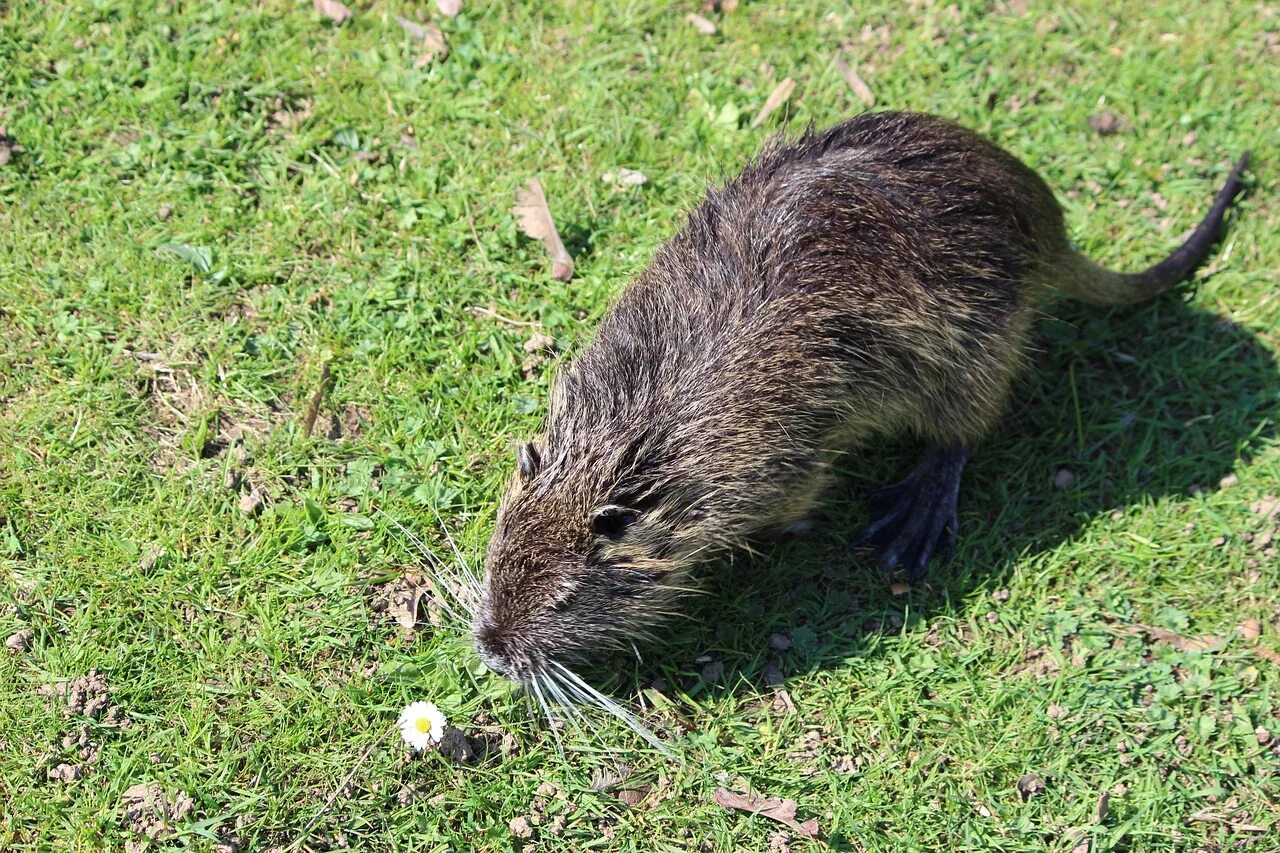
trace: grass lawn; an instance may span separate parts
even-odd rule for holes
[[[0,6],[0,607],[0,837],[0,850],[803,850],[822,846],[780,823],[717,805],[715,789],[790,799],[835,850],[1158,850],[1280,849],[1280,370],[1280,74],[1280,6],[1265,2],[1158,0],[1139,5],[913,0],[751,2],[702,13],[717,29],[707,35],[686,17],[699,3],[465,3],[456,18],[428,3],[360,2],[342,26],[297,1],[12,2]],[[1250,186],[1213,261],[1185,287],[1141,308],[1103,311],[1066,303],[1047,307],[1034,364],[1009,415],[966,473],[957,558],[907,594],[843,545],[866,519],[861,495],[913,464],[908,441],[849,459],[845,479],[810,538],[707,567],[707,595],[642,660],[614,661],[594,678],[678,750],[671,761],[602,715],[554,732],[532,717],[527,698],[481,668],[456,622],[419,597],[421,558],[392,519],[444,556],[447,528],[468,560],[479,565],[516,438],[536,430],[556,359],[573,350],[710,180],[733,172],[774,131],[835,122],[865,108],[832,61],[840,48],[883,106],[941,112],[989,134],[1028,161],[1060,192],[1077,242],[1102,261],[1134,270],[1162,256],[1203,213],[1233,158],[1252,147]],[[577,269],[571,282],[554,281],[544,248],[519,233],[510,209],[517,186],[539,177]],[[436,701],[465,736],[452,755],[410,753],[388,726],[416,698]],[[395,18],[438,25],[449,55],[433,57]],[[750,125],[771,90],[789,76],[795,92],[756,128]],[[620,167],[648,176],[640,187],[602,181]],[[554,352],[525,350],[537,334],[554,338]]]

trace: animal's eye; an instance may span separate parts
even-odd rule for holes
[[[618,539],[632,523],[638,520],[640,514],[636,510],[614,505],[609,505],[597,509],[591,518],[591,528],[593,532],[610,539]]]

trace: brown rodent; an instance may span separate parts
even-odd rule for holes
[[[534,687],[550,668],[648,638],[695,580],[692,571],[705,558],[769,532],[801,526],[831,478],[833,459],[873,438],[908,431],[927,446],[920,463],[901,483],[872,494],[872,520],[863,535],[887,568],[903,564],[912,580],[956,541],[956,496],[968,454],[1001,414],[1012,379],[1022,369],[1037,302],[1048,289],[1103,306],[1144,301],[1181,280],[1203,261],[1218,237],[1249,155],[1242,156],[1206,216],[1180,249],[1143,273],[1121,274],[1100,267],[1071,247],[1055,195],[1031,169],[987,140],[940,117],[883,111],[862,115],[824,132],[808,131],[793,141],[774,142],[737,177],[709,194],[605,315],[595,340],[557,377],[542,435],[522,447],[488,547],[482,600],[473,628],[478,649],[489,666]]]

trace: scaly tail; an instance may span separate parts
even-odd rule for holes
[[[1250,152],[1246,151],[1238,160],[1209,211],[1183,245],[1163,260],[1140,273],[1126,274],[1110,270],[1071,249],[1059,268],[1053,271],[1053,286],[1067,296],[1089,303],[1101,305],[1118,305],[1139,303],[1150,299],[1184,279],[1203,263],[1222,233],[1224,216],[1242,187],[1241,176],[1249,160]]]

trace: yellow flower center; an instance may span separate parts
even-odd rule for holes
[[[414,724],[417,730],[422,733],[430,733],[433,728],[432,721],[428,718],[424,716],[417,719]]]

